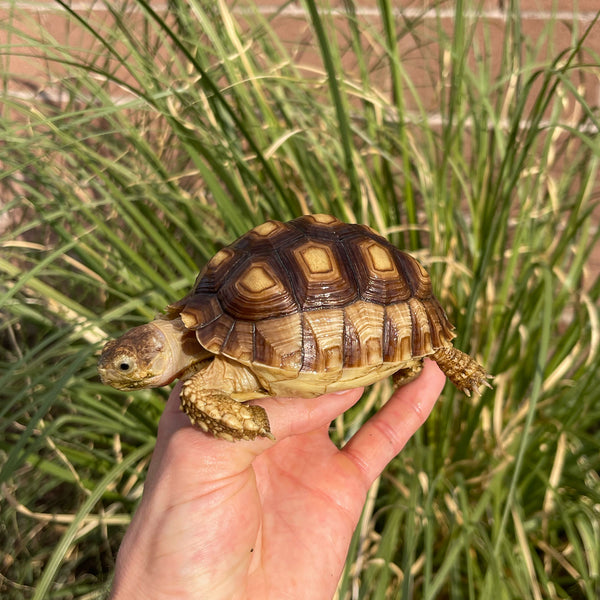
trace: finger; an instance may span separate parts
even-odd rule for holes
[[[171,391],[167,402],[159,423],[159,435],[170,435],[175,431],[183,427],[187,427],[191,425],[189,419],[181,409],[180,400],[180,396],[182,385],[182,381],[178,381]]]
[[[434,362],[426,359],[423,371],[418,378],[407,385],[396,390],[388,402],[351,438],[342,451],[357,467],[363,474],[366,488],[370,485],[386,466],[402,449],[410,438],[427,419],[443,388],[445,381],[445,376]]]

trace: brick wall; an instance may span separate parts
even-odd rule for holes
[[[433,116],[436,111],[436,97],[431,86],[439,85],[431,75],[438,69],[439,57],[435,43],[437,28],[440,24],[449,34],[452,30],[455,1],[397,0],[393,3],[400,30],[404,20],[413,20],[420,17],[421,21],[414,34],[403,37],[400,42],[400,49],[409,75],[419,86],[420,100]],[[600,7],[599,0],[521,0],[521,24],[525,50],[535,54],[542,60],[549,56],[555,56],[571,45],[573,37],[590,25]],[[290,48],[296,48],[295,56],[299,62],[314,66],[318,65],[318,56],[312,45],[304,43],[310,38],[308,24],[300,2],[294,2],[281,10],[282,2],[257,1],[260,11],[273,19],[274,29]],[[39,25],[59,42],[67,42],[75,48],[89,49],[95,45],[82,28],[74,29],[53,0],[38,0],[27,3],[17,2],[20,11],[26,8],[30,22],[23,18],[15,19],[19,28],[35,30]],[[12,92],[18,94],[29,94],[41,91],[51,94],[51,81],[65,73],[58,65],[14,55],[9,59],[3,55],[0,65],[4,72],[11,71],[15,76]],[[507,27],[509,0],[485,0],[481,10],[482,36],[487,34],[492,46],[492,59],[500,60],[502,46]],[[79,1],[70,3],[77,12],[109,27],[111,19],[102,3]],[[591,105],[600,105],[600,74],[590,69],[578,84]],[[377,0],[356,0],[357,12],[360,18],[369,21],[377,21]],[[600,23],[593,25],[596,31],[586,40],[586,45],[595,56],[600,56]],[[0,19],[3,23],[15,18],[10,2],[0,1]],[[323,6],[330,6],[333,13],[344,5],[342,0],[334,0],[330,3],[322,2]],[[159,10],[166,8],[166,2],[155,1],[154,6]],[[5,43],[8,38],[3,28],[0,32],[0,43]],[[552,35],[547,39],[548,26],[553,21]],[[244,8],[233,8],[242,17]],[[13,44],[19,41],[13,34],[11,40]],[[381,81],[381,86],[385,88],[387,81]]]

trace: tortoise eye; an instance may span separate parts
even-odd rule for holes
[[[132,362],[130,359],[126,358],[122,358],[120,363],[119,364],[119,370],[123,372],[129,371],[132,367]]]

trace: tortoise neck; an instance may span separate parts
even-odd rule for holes
[[[172,319],[167,319],[159,318],[150,323],[159,329],[164,335],[170,347],[170,351],[174,361],[174,367],[177,372],[180,373],[188,369],[194,364],[214,356],[201,346],[196,337],[195,331],[187,328],[183,323],[180,317]]]

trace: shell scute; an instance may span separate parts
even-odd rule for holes
[[[236,269],[228,275],[216,293],[218,300],[224,311],[239,319],[258,321],[276,316],[287,315],[297,311],[297,304],[293,293],[289,286],[285,272],[279,263],[270,256],[255,256],[251,255],[242,260]]]
[[[256,322],[254,341],[254,351],[253,362],[276,367],[288,371],[297,373],[302,365],[302,341],[301,318],[299,312],[291,315],[270,321]]]
[[[317,241],[321,241],[330,242],[336,238],[339,233],[344,230],[347,224],[342,222],[335,218],[328,215],[306,215],[288,222],[288,225],[304,235],[307,238]]]
[[[451,345],[450,341],[455,337],[454,328],[449,321],[443,309],[437,300],[434,297],[420,300],[425,309],[430,326],[431,337],[431,341],[434,348],[438,348]]]
[[[344,239],[344,245],[350,263],[354,266],[359,295],[364,301],[386,304],[393,302],[404,301],[411,297],[412,291],[398,266],[398,257],[399,251],[382,240],[374,240],[368,237],[353,235]]]
[[[255,324],[248,321],[236,320],[227,337],[223,340],[220,351],[224,355],[232,359],[249,365],[253,361],[254,353]],[[203,336],[201,334],[199,329],[197,332],[198,340],[202,343]]]
[[[183,299],[179,304],[180,315],[185,326],[189,329],[196,329],[200,327],[204,327],[218,319],[223,315],[223,311],[219,302],[215,295],[208,293],[201,293],[197,294],[193,294]]]
[[[308,310],[326,307],[342,307],[357,299],[358,295],[354,279],[351,275],[343,255],[337,245],[310,240],[299,245],[281,250],[280,254],[291,280],[290,284],[293,289],[300,309]]]
[[[200,272],[195,283],[192,294],[214,294],[219,284],[239,259],[232,247],[225,247],[215,254]]]
[[[204,325],[202,329],[202,344],[209,352],[218,353],[222,352],[224,341],[227,340],[236,322],[230,315],[224,314],[218,318]]]
[[[384,310],[383,306],[363,301],[357,301],[345,309],[344,336],[344,367],[355,367],[376,366],[383,362],[383,332]]]
[[[304,356],[301,370],[310,372],[329,373],[332,381],[340,375],[343,364],[343,335],[344,311],[340,309],[322,309],[324,310],[308,311],[302,313],[302,324]]]
[[[419,299],[427,299],[431,297],[433,293],[431,281],[429,275],[417,260],[405,253],[398,250],[396,256],[396,261],[401,273],[409,286],[411,290],[411,295]]]
[[[412,353],[413,357],[419,357],[428,355],[432,353],[434,349],[432,343],[431,328],[427,312],[423,304],[416,298],[412,298],[408,300],[412,322]]]
[[[283,239],[288,240],[293,231],[289,224],[270,220],[252,229],[239,238],[228,247],[233,249],[237,254],[267,254],[280,244]]]

